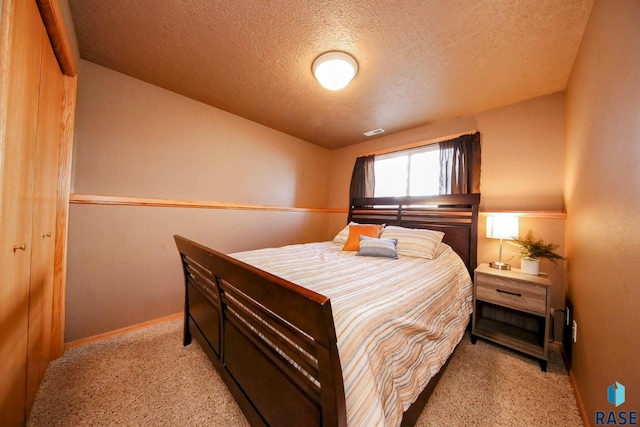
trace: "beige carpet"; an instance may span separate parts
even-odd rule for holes
[[[248,425],[243,416],[201,348],[195,343],[187,347],[181,346],[182,321],[176,320],[136,331],[96,343],[68,350],[64,356],[50,364],[32,410],[27,426],[218,426],[231,427]],[[552,352],[548,372],[542,373],[536,361],[481,340],[474,346],[465,336],[418,422],[419,426],[582,426],[581,421],[568,377],[557,351]]]

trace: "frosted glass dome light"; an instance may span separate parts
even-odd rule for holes
[[[312,69],[314,75],[321,85],[328,90],[337,91],[346,87],[355,76],[358,70],[358,65],[354,58],[343,52],[334,51],[325,53],[316,58],[313,64]]]

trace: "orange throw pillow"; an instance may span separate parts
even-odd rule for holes
[[[358,251],[360,244],[360,234],[369,237],[378,238],[383,227],[383,225],[361,225],[363,224],[355,225],[349,225],[349,234],[346,242],[343,248],[344,251]]]

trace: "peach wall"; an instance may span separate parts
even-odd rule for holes
[[[483,210],[508,209],[517,210],[562,209],[562,182],[564,149],[561,143],[564,133],[564,95],[560,93],[376,139],[332,152],[82,60],[81,60],[77,119],[74,188],[75,193],[202,200],[269,205],[346,208],[351,171],[356,157],[369,152],[477,129],[483,134]],[[296,242],[330,239],[345,222],[345,214],[277,213],[226,211],[219,212],[164,208],[89,207],[74,205],[71,210],[69,279],[67,298],[67,342],[176,312],[182,297],[174,265],[172,274],[160,273],[174,261],[172,236],[179,224],[190,224],[193,238],[226,252]],[[563,220],[529,220],[522,224],[521,233],[532,227],[537,236],[556,243],[564,242]],[[563,268],[550,265],[542,268],[552,274],[554,307],[562,307],[564,287]],[[484,238],[481,230],[479,245],[480,263],[495,260],[498,242]],[[126,311],[113,317],[108,305],[124,301],[128,291],[134,292]],[[131,277],[139,288],[131,289],[121,276],[132,265],[140,266]],[[132,243],[145,249],[132,253],[121,248]],[[541,169],[548,178],[539,186]],[[96,308],[103,300],[105,308]],[[148,305],[147,299],[158,300]],[[106,302],[105,295],[114,295]]]
[[[331,165],[329,207],[344,208],[348,206],[349,182],[356,157],[381,150],[438,138],[457,133],[476,130],[481,133],[482,155],[481,210],[563,210],[564,150],[564,93],[556,93],[445,122],[425,126],[392,135],[379,137],[331,152]]]
[[[477,114],[478,129],[482,136],[482,170],[481,185],[483,210],[541,210],[558,211],[563,210],[564,156],[565,119],[564,110],[565,102],[563,93],[557,93]]]
[[[226,253],[289,244],[295,242],[319,241],[323,239],[319,231],[327,228],[326,214],[298,212],[233,211],[177,208],[83,205],[72,205],[70,214],[69,263],[67,294],[67,342],[107,332],[180,312],[183,308],[184,293],[182,273],[173,235],[178,234]]]
[[[74,193],[85,194],[182,199],[293,207],[325,207],[328,202],[328,170],[330,154],[328,150],[91,63],[82,60],[79,65],[79,79],[76,130]],[[221,251],[228,252],[299,242],[322,240],[327,234],[328,214],[308,212],[276,212],[172,208],[72,205],[70,220],[66,341],[72,341],[175,313],[182,309],[183,293],[177,251],[172,239],[173,234],[180,233]]]
[[[205,200],[274,205],[321,207],[326,205],[328,189],[326,172],[330,151],[223,111],[178,95],[86,61],[81,61],[76,133],[77,139],[74,193]]]
[[[466,117],[451,121],[438,123],[386,136],[379,136],[360,143],[331,151],[329,186],[330,184],[329,207],[334,208],[347,208],[349,204],[349,191],[351,175],[356,158],[373,152],[437,138],[455,133],[477,129],[477,124],[474,116],[466,116]]]
[[[481,134],[482,154],[481,193],[481,211],[563,211],[564,172],[565,100],[564,92],[545,96],[498,108],[446,122],[436,123],[393,135],[377,137],[368,141],[331,152],[331,164],[329,206],[335,208],[346,208],[348,204],[349,185],[354,162],[356,157],[381,150],[433,139],[462,132],[478,130]],[[522,218],[520,222],[520,236],[532,229],[536,237],[560,245],[557,253],[564,254],[564,219]],[[554,264],[543,260],[541,270],[549,274],[553,284],[552,293],[552,307],[560,309],[564,308],[564,263]],[[500,241],[485,238],[484,217],[481,217],[478,244],[478,262],[488,262],[497,260]],[[331,236],[339,231],[346,221],[346,215],[332,214],[330,221]],[[503,258],[510,258],[513,252],[513,247],[505,243]],[[515,267],[521,266],[517,258],[509,262]],[[560,338],[562,332],[558,324],[556,337]]]
[[[595,426],[594,411],[640,411],[640,336],[637,326],[640,322],[640,287],[638,281],[640,277],[640,152],[640,50],[637,45],[640,38],[640,2],[634,0],[596,1],[572,73],[567,93],[567,152],[565,193],[567,209],[568,292],[573,302],[578,329],[577,342],[573,345],[572,370],[588,419]],[[617,408],[607,402],[607,387],[618,381],[626,386],[626,403]]]

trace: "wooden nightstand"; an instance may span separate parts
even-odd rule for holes
[[[548,357],[548,343],[550,304],[550,282],[546,275],[531,275],[523,273],[518,269],[500,270],[490,268],[488,264],[482,264],[475,269],[472,327],[471,338],[473,344],[480,337],[532,356],[540,360],[541,369],[546,372]]]

